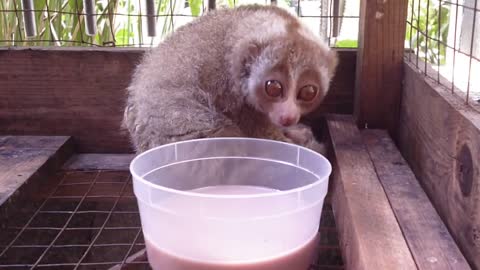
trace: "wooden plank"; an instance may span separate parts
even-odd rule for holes
[[[419,269],[430,269],[434,270],[449,269],[456,270],[471,269],[465,258],[454,241],[452,237],[406,162],[385,130],[366,130],[362,132],[362,137],[375,167],[376,172],[382,184],[412,254]]]
[[[20,136],[0,136],[0,206],[6,201],[23,185],[34,177],[39,171],[43,167],[51,166],[52,162],[54,167],[58,167],[60,163],[64,162],[66,157],[73,152],[73,146],[69,137],[60,136],[54,137]]]
[[[127,132],[120,128],[126,94],[124,90],[127,86],[134,68],[143,55],[144,50],[124,49],[82,49],[74,48],[22,49],[2,48],[0,52],[0,80],[2,84],[0,88],[0,135],[72,135],[79,153],[128,153],[132,151]],[[321,108],[312,115],[316,116],[326,111],[338,113],[351,113],[353,105],[353,78],[355,70],[356,50],[339,50],[340,63],[329,94]]]
[[[372,162],[364,145],[359,131],[356,127],[353,117],[333,115],[326,118],[333,149],[334,163],[332,204],[338,228],[342,252],[346,265],[346,269],[417,269],[414,261],[383,189],[376,175]]]
[[[360,7],[360,18],[359,41],[356,78],[354,115],[358,125],[362,127],[367,126],[371,128],[386,128],[393,134],[395,134],[399,114],[403,75],[402,70],[404,51],[404,45],[408,0],[386,1],[380,1],[362,0]]]
[[[2,64],[0,68],[0,80],[2,84],[0,91],[0,134],[53,135],[72,135],[80,151],[97,152],[126,152],[131,151],[127,133],[120,129],[125,97],[124,90],[128,84],[131,72],[144,51],[138,50],[123,50],[115,51],[104,49],[100,50],[34,49],[13,50],[9,49],[1,49],[0,56]]]
[[[0,151],[12,150],[23,150],[36,149],[49,150],[53,153],[64,144],[70,138],[66,136],[0,136]]]
[[[473,267],[480,268],[480,131],[480,113],[473,108],[465,105],[464,101],[433,81],[425,78],[411,63],[405,63],[405,91],[403,91],[399,134],[399,146],[403,154],[456,241],[466,258]]]
[[[67,161],[63,167],[64,170],[125,170],[129,170],[130,164],[134,157],[134,154],[78,154],[73,156]]]

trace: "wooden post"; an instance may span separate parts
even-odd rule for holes
[[[208,0],[208,10],[215,10],[216,8],[216,0]]]
[[[333,15],[334,17],[332,21],[332,37],[333,37],[337,38],[340,33],[340,29],[342,21],[342,16],[345,10],[345,0],[334,0],[332,10],[333,8]]]
[[[156,14],[156,8],[154,0],[146,0],[146,6],[147,20],[147,24],[148,36],[151,37],[155,37],[156,35],[156,21],[157,23]]]
[[[328,42],[329,40],[329,35],[328,37],[329,32],[328,27],[329,29],[329,17],[328,19],[329,11],[329,1],[327,0],[320,0],[320,16],[321,14],[320,22],[320,26],[319,33],[321,38],[324,42]],[[299,0],[298,3],[299,7],[301,1]],[[302,13],[298,15],[302,16]]]
[[[25,33],[27,37],[34,37],[37,35],[36,26],[35,15],[33,1],[31,0],[22,0],[23,13],[24,17],[24,21]]]
[[[404,46],[408,0],[361,0],[360,13],[359,44],[356,71],[354,114],[356,123],[361,127],[388,129],[391,135],[395,138],[400,107],[400,102],[402,87]]]
[[[85,0],[83,1],[85,16],[85,31],[88,36],[95,36],[97,31],[96,19],[95,10],[95,1],[91,0]]]

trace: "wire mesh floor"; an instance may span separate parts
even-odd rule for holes
[[[128,269],[150,269],[144,249],[145,248],[137,205],[133,192],[129,171],[64,171],[42,181],[42,190],[14,205],[2,206],[0,210],[1,231],[0,236],[0,269],[109,269],[113,270]],[[326,203],[323,213],[321,225],[321,242],[319,259],[316,265],[312,265],[311,269],[327,270],[339,270],[344,268],[339,248],[335,223],[330,205]]]

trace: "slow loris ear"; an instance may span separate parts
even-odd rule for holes
[[[334,76],[336,69],[338,65],[338,55],[335,50],[331,50],[328,52],[327,59],[328,63],[328,68],[330,79]]]
[[[231,66],[234,68],[233,72],[240,78],[244,78],[250,76],[251,69],[252,65],[259,56],[261,52],[261,47],[258,43],[250,41],[251,42],[245,42],[241,44],[238,44],[234,50],[234,54],[233,57],[234,61]]]

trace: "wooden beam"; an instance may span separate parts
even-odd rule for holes
[[[57,136],[53,137],[33,136],[0,136],[0,206],[11,198],[20,188],[28,182],[34,181],[32,179],[41,175],[40,171],[43,170],[53,173],[54,170],[60,167],[63,163],[73,152],[73,145],[69,137]],[[53,170],[44,169],[48,167],[53,167]]]
[[[73,156],[67,161],[63,167],[64,170],[111,170],[128,171],[130,164],[134,157],[134,154],[78,154]]]
[[[355,94],[354,113],[357,124],[362,127],[389,129],[391,136],[395,134],[398,120],[402,85],[402,71],[408,0],[383,1],[371,0],[362,0],[360,8],[360,22]]]
[[[132,150],[127,131],[120,129],[126,94],[125,90],[128,85],[135,66],[140,60],[145,50],[140,49],[76,48],[20,48],[0,49],[0,70],[0,135],[67,135],[72,136],[80,153],[128,153]],[[351,79],[355,72],[356,50],[339,50],[340,63],[330,91],[324,103],[311,117],[317,117],[324,112],[337,113],[351,113],[353,109],[353,91],[354,83]]]
[[[333,184],[332,205],[338,228],[342,252],[346,265],[346,269],[362,270],[367,269],[417,269],[414,261],[380,182],[376,174],[368,153],[362,141],[360,133],[351,117],[334,115],[327,118],[327,122],[332,143],[334,156],[333,161],[334,168],[332,186]]]
[[[215,10],[216,8],[216,0],[208,0],[208,10]]]
[[[452,237],[406,162],[385,130],[366,130],[362,132],[362,137],[383,187],[397,219],[418,268],[436,270],[448,269],[463,270],[471,269]]]
[[[405,90],[403,91],[398,143],[403,154],[442,218],[470,264],[480,270],[480,132],[480,113],[472,107],[466,106],[464,100],[442,86],[427,78],[410,63],[405,63]]]

